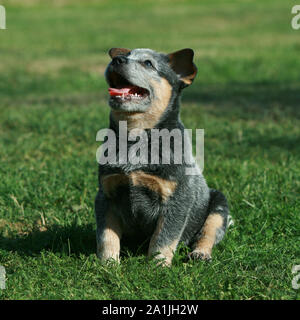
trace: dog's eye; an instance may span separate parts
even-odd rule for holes
[[[153,65],[151,61],[149,60],[145,60],[144,63],[146,66],[154,68],[153,67]]]

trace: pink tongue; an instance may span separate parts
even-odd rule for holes
[[[133,87],[129,87],[125,88],[119,88],[121,89],[114,88],[110,88],[108,89],[110,96],[119,96],[124,95],[124,96],[128,95],[130,91],[132,88]]]

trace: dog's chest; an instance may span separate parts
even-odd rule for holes
[[[174,192],[176,188],[177,184],[175,181],[164,179],[156,175],[149,174],[139,170],[124,174],[126,173],[117,173],[109,174],[102,176],[100,180],[102,185],[103,191],[106,196],[111,199],[115,198],[116,199],[122,195],[128,196],[133,203],[134,201],[131,196],[143,195],[150,197],[151,194],[153,198],[158,198],[162,202],[166,202],[168,199]]]
[[[136,233],[141,235],[148,236],[153,232],[154,224],[161,210],[161,209],[170,198],[176,189],[177,183],[174,181],[165,180],[160,177],[146,173],[142,171],[134,171],[128,174],[122,173],[117,173],[104,175],[100,179],[103,192],[110,201],[114,211],[118,215],[122,222],[124,234],[131,235]]]

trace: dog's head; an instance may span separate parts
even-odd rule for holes
[[[121,48],[111,48],[109,54],[112,59],[107,68],[105,74],[109,89],[110,97],[109,104],[113,111],[131,113],[129,112],[142,113],[151,110],[155,112],[157,108],[161,111],[169,105],[171,98],[178,95],[182,89],[192,83],[197,73],[197,69],[193,62],[194,53],[192,49],[185,49],[169,54],[158,53],[150,49],[135,49],[133,50]]]

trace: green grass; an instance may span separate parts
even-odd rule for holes
[[[300,72],[300,31],[291,30],[291,2],[279,0],[199,1],[79,1],[58,0],[54,1],[2,1],[7,10],[7,30],[0,31],[0,265],[5,266],[7,273],[6,290],[0,290],[0,299],[300,299],[300,291],[294,290],[291,285],[293,265],[300,264],[299,220],[300,162]],[[223,242],[214,249],[212,264],[185,261],[186,247],[176,253],[172,268],[156,267],[153,261],[149,262],[141,250],[124,249],[120,265],[101,265],[95,255],[95,228],[93,204],[97,189],[96,132],[108,125],[107,93],[103,73],[109,60],[107,49],[117,47],[149,47],[166,53],[190,46],[195,50],[199,74],[193,85],[183,93],[182,118],[187,128],[205,128],[205,176],[210,186],[222,190],[228,198],[235,225],[230,229]]]

